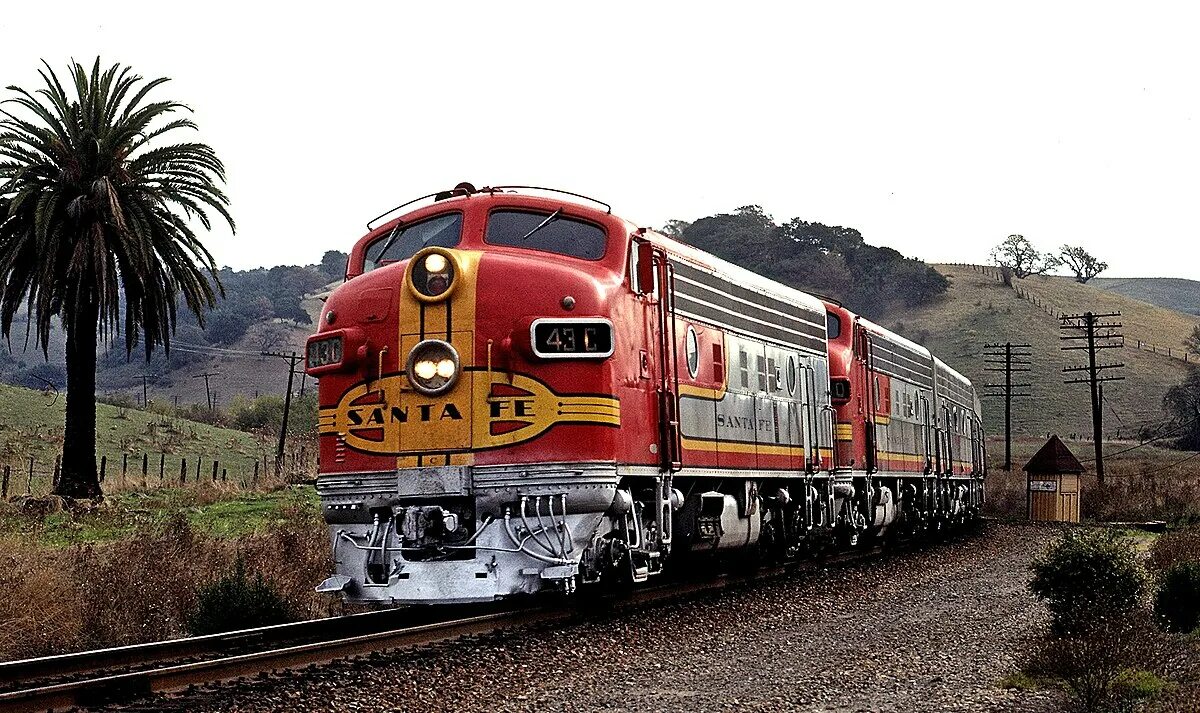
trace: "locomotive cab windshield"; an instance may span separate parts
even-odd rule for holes
[[[369,244],[365,252],[363,272],[368,272],[378,267],[407,259],[423,248],[433,246],[449,248],[456,247],[461,239],[463,216],[459,211],[440,215],[409,225],[399,223],[384,236]]]
[[[605,256],[607,245],[607,234],[603,228],[592,223],[564,216],[561,209],[551,214],[511,209],[498,209],[489,214],[485,239],[486,244],[549,252],[587,260],[599,260]]]

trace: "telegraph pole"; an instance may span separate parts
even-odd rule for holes
[[[143,374],[141,378],[143,382],[143,395],[142,404],[143,408],[148,408],[148,378],[152,377],[156,377],[159,375],[153,375]]]
[[[261,355],[277,357],[286,360],[289,365],[287,389],[285,393],[285,400],[279,439],[277,447],[275,468],[277,477],[282,474],[287,430],[294,377],[296,371],[295,366],[301,358],[294,350],[290,355],[278,352],[265,352]]]
[[[206,398],[206,403],[210,411],[213,411],[215,407],[213,395],[210,389],[210,377],[219,375],[219,372],[205,372],[201,374],[193,375],[193,378],[203,378],[205,382]]]
[[[1011,472],[1011,421],[1012,399],[1017,398],[1027,398],[1032,396],[1024,390],[1031,388],[1030,383],[1013,383],[1013,373],[1031,372],[1031,345],[1007,342],[1003,344],[985,344],[985,363],[997,365],[985,367],[986,372],[1004,372],[1004,384],[986,383],[985,388],[989,390],[984,396],[993,397],[1003,396],[1005,400],[1005,457],[1003,469]]]
[[[1065,315],[1061,317],[1062,340],[1070,342],[1062,347],[1062,351],[1088,350],[1088,366],[1063,368],[1068,376],[1064,384],[1088,383],[1090,388],[1097,482],[1104,483],[1102,412],[1103,382],[1123,380],[1123,376],[1108,374],[1107,370],[1123,368],[1123,363],[1104,364],[1098,361],[1097,352],[1103,349],[1120,348],[1124,346],[1123,337],[1118,331],[1123,325],[1119,322],[1105,321],[1120,317],[1120,312],[1098,314],[1089,312],[1077,315]],[[1072,376],[1085,372],[1086,376]]]

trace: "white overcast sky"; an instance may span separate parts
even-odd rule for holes
[[[218,229],[207,241],[219,264],[235,267],[316,262],[326,249],[348,250],[371,218],[404,200],[463,181],[549,185],[596,196],[635,223],[656,227],[671,218],[692,219],[758,202],[779,221],[795,217],[858,228],[868,241],[931,261],[984,261],[991,246],[1010,233],[1022,233],[1043,248],[1080,243],[1112,265],[1108,276],[1200,276],[1200,158],[1197,11],[1187,4],[1107,3],[484,3],[131,3],[90,1],[7,4],[0,16],[0,84],[34,86],[39,58],[60,69],[71,58],[130,64],[143,76],[173,78],[159,93],[194,107],[201,134],[226,162],[238,233]]]

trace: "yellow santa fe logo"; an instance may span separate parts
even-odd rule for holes
[[[409,389],[405,375],[393,375],[356,386],[345,393],[336,407],[321,408],[319,419],[320,435],[339,435],[350,448],[374,454],[393,455],[421,452],[477,450],[515,444],[531,440],[558,424],[597,424],[618,426],[620,422],[619,399],[605,395],[559,395],[539,381],[524,375],[474,371],[465,373],[458,386],[448,394],[430,399]]]

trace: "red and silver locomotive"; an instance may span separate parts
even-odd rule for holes
[[[346,283],[330,294],[306,351],[308,373],[320,377],[320,475],[316,483],[332,538],[337,572],[319,587],[355,600],[396,603],[481,601],[544,590],[566,591],[601,580],[641,581],[704,552],[781,558],[876,537],[950,526],[978,517],[983,498],[984,453],[978,401],[971,383],[922,347],[827,301],[802,293],[614,216],[605,204],[559,200],[557,192],[461,186],[368,232],[350,253]]]

